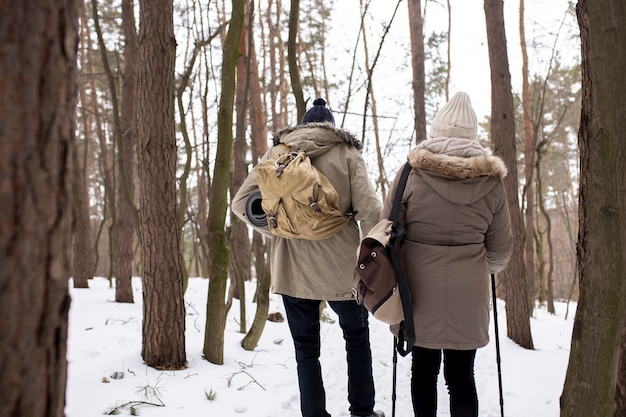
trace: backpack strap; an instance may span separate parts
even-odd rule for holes
[[[404,164],[400,179],[398,183],[391,211],[389,218],[392,222],[396,221],[400,206],[404,190],[410,173],[412,168],[408,162]]]
[[[404,225],[397,220],[399,209],[406,184],[412,168],[408,161],[403,168],[399,182],[397,186],[393,204],[389,219],[393,221],[392,229],[392,233],[388,247],[390,255],[396,274],[404,316],[404,320],[400,324],[396,345],[396,349],[403,357],[410,353],[415,342],[415,333],[411,299],[407,281],[402,269],[398,252],[396,246],[396,240],[404,236],[405,232]]]

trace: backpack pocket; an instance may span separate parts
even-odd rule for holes
[[[284,206],[284,202],[282,198],[278,197],[279,198],[263,199],[261,204],[262,208],[266,215],[269,229],[271,232],[282,237],[289,238],[298,238],[299,236],[296,229],[296,223],[290,219]]]
[[[351,219],[332,206],[337,206],[337,202],[328,201],[328,198],[333,199],[334,195],[330,195],[323,189],[323,185],[316,183],[313,186],[306,190],[297,191],[290,196],[293,207],[290,213],[295,217],[290,220],[298,225],[306,225],[306,229],[301,232],[306,234],[306,230],[315,230],[315,240],[323,239],[332,236]]]

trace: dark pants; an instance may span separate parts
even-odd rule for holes
[[[299,385],[302,417],[330,417],[326,409],[325,393],[319,359],[320,353],[320,330],[319,313],[320,301],[295,298],[283,295],[283,299],[290,330],[294,341]],[[358,416],[372,414],[375,396],[372,372],[372,361],[369,341],[368,312],[354,301],[344,301],[338,302],[328,301],[329,306],[338,314],[339,324],[343,331],[347,356],[348,388],[348,399],[352,415]]]
[[[451,417],[478,417],[478,402],[474,377],[474,362],[476,350],[447,350],[443,351],[444,365],[444,375],[450,398],[450,409]],[[412,366],[411,389],[415,417],[435,417],[437,408],[437,380],[440,368],[442,350],[413,347],[412,352]]]

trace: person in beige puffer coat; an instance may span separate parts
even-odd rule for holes
[[[406,233],[400,250],[411,294],[416,341],[412,351],[411,391],[415,416],[435,416],[437,404],[437,379],[443,352],[444,374],[450,398],[451,417],[473,417],[478,415],[478,404],[474,376],[475,350],[488,344],[489,306],[489,274],[498,272],[506,266],[512,251],[512,238],[509,213],[503,179],[508,172],[502,160],[477,142],[477,121],[467,93],[458,92],[436,113],[427,139],[409,153],[408,162],[412,167],[403,196],[399,217],[405,223]],[[381,219],[389,215],[399,178],[398,172],[384,204]]]
[[[375,399],[367,310],[356,302],[352,294],[352,278],[361,234],[365,235],[378,220],[381,204],[370,182],[361,153],[361,144],[350,132],[335,127],[332,114],[323,99],[316,99],[312,108],[307,111],[300,125],[282,130],[274,134],[274,145],[261,160],[265,160],[284,152],[281,143],[290,146],[292,150],[304,150],[311,159],[314,166],[327,177],[339,194],[339,211],[356,213],[346,226],[334,235],[322,240],[287,239],[271,234],[267,229],[255,227],[255,222],[245,214],[248,198],[258,190],[256,175],[252,170],[232,200],[231,208],[234,214],[271,239],[270,256],[272,291],[282,295],[288,322],[295,347],[302,417],[331,417],[326,410],[325,395],[320,362],[320,339],[319,306],[323,299],[337,313],[346,343],[348,370],[348,400],[350,404],[350,415],[356,417],[385,417],[382,412],[373,410]]]

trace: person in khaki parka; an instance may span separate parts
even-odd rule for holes
[[[406,233],[399,252],[403,262],[412,300],[416,341],[412,350],[411,392],[415,416],[435,416],[437,405],[437,380],[443,353],[444,374],[450,398],[451,417],[478,417],[478,404],[474,376],[475,350],[488,344],[489,306],[489,274],[498,272],[506,266],[512,251],[512,239],[509,213],[503,180],[507,172],[504,162],[477,142],[477,119],[467,94],[459,91],[435,114],[428,138],[409,153],[408,162],[412,167],[403,196],[399,217],[405,223]],[[381,218],[388,217],[399,178],[398,172],[384,203]]]
[[[348,370],[348,396],[351,417],[384,417],[384,413],[373,410],[375,399],[367,310],[357,304],[352,294],[353,269],[356,264],[356,251],[361,239],[378,220],[381,204],[368,178],[365,164],[360,151],[362,145],[350,132],[334,127],[334,118],[323,99],[316,99],[312,108],[307,111],[300,125],[282,130],[274,135],[274,146],[263,156],[262,161],[284,152],[281,142],[296,151],[304,150],[316,168],[328,178],[339,194],[339,208],[342,213],[355,213],[345,227],[331,237],[321,240],[289,239],[276,236],[258,225],[247,211],[248,199],[258,191],[255,172],[251,171],[233,199],[232,212],[271,240],[270,256],[272,287],[273,292],[282,295],[288,322],[295,347],[302,417],[331,417],[327,411],[320,361],[320,338],[319,307],[323,299],[337,313],[346,343]]]

